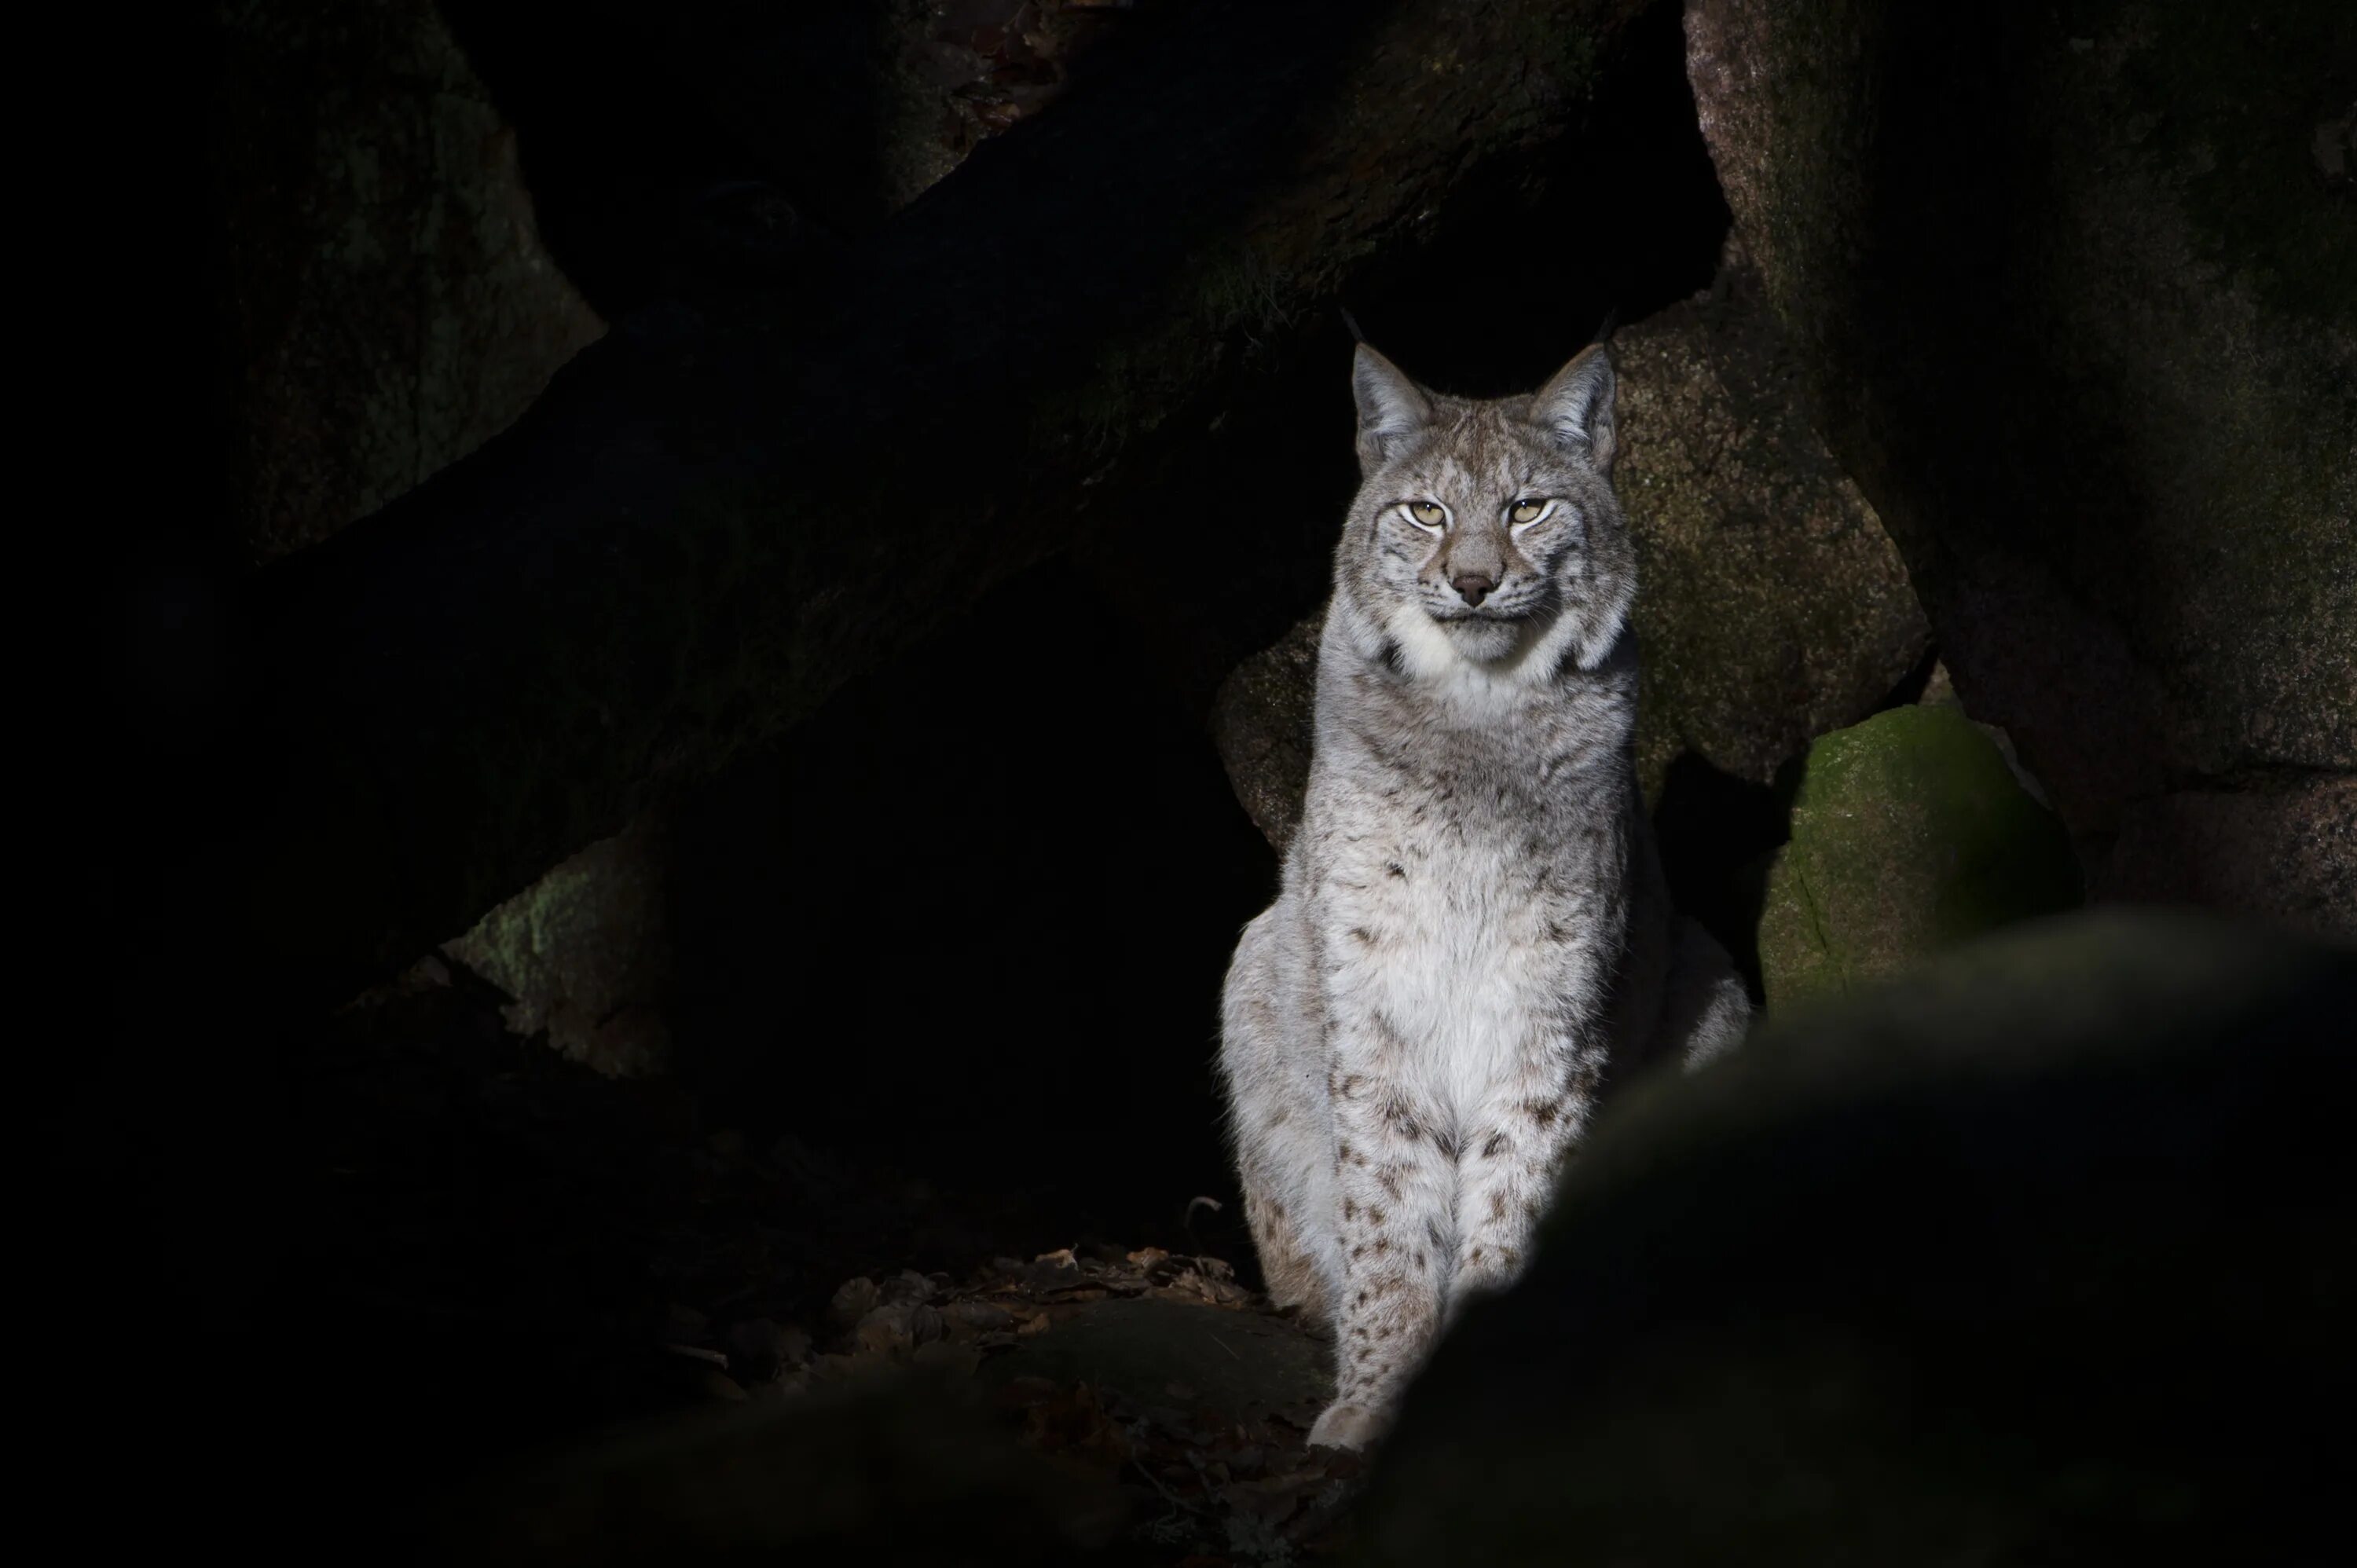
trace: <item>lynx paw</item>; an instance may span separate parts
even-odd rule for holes
[[[1352,1404],[1337,1403],[1326,1409],[1314,1424],[1308,1438],[1308,1445],[1356,1450],[1365,1447],[1382,1434],[1383,1423],[1375,1412],[1365,1407]]]

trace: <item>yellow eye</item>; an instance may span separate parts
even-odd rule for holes
[[[1445,510],[1437,504],[1428,501],[1411,502],[1407,509],[1413,521],[1423,526],[1436,528],[1441,526],[1446,519]]]
[[[1514,502],[1510,510],[1511,521],[1516,524],[1526,524],[1536,521],[1544,514],[1550,503],[1544,499],[1524,499]]]

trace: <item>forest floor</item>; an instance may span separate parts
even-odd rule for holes
[[[790,1394],[822,1380],[860,1376],[863,1363],[931,1364],[977,1382],[989,1403],[1028,1446],[1097,1474],[1123,1493],[1132,1541],[1156,1550],[1143,1557],[1203,1568],[1316,1558],[1347,1542],[1346,1515],[1361,1467],[1357,1455],[1306,1446],[1307,1431],[1331,1393],[1324,1343],[1237,1283],[1224,1261],[1147,1248],[1123,1255],[1060,1251],[1027,1262],[997,1259],[963,1283],[909,1272],[879,1282],[864,1276],[846,1282],[832,1303],[835,1350],[813,1353],[802,1335],[740,1324],[724,1348],[679,1347]]]
[[[337,1346],[369,1345],[372,1391],[352,1465],[396,1497],[432,1498],[525,1454],[640,1418],[717,1404],[797,1401],[827,1385],[899,1367],[958,1382],[1006,1433],[1121,1495],[1121,1533],[1135,1560],[1213,1568],[1312,1561],[1343,1545],[1360,1459],[1305,1444],[1329,1389],[1326,1344],[1237,1276],[1249,1259],[1224,1214],[1196,1233],[1170,1226],[1136,1247],[1093,1239],[1027,1257],[999,1251],[1052,1221],[1053,1204],[970,1187],[952,1193],[813,1149],[799,1139],[702,1130],[694,1102],[673,1085],[602,1079],[502,1028],[495,991],[454,970],[442,981],[349,1009],[296,1067],[296,1115],[308,1204],[296,1227],[309,1316]]]

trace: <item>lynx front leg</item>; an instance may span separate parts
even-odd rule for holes
[[[1228,1087],[1232,1126],[1248,1223],[1268,1294],[1278,1307],[1299,1306],[1313,1316],[1329,1316],[1336,1246],[1331,1222],[1333,1145],[1326,1099],[1322,1026],[1297,978],[1305,965],[1286,960],[1291,907],[1282,903],[1247,927],[1226,983],[1220,1067]]]
[[[1299,1075],[1277,1062],[1265,1075],[1235,1079],[1232,1116],[1245,1214],[1269,1299],[1279,1308],[1299,1307],[1317,1319],[1332,1316],[1327,1282],[1333,1273],[1331,1139],[1321,1101],[1294,1081]]]
[[[1340,1065],[1329,1081],[1336,1133],[1336,1186],[1340,1195],[1340,1288],[1335,1308],[1338,1397],[1311,1429],[1312,1445],[1362,1447],[1387,1426],[1401,1390],[1422,1364],[1439,1328],[1443,1296],[1456,1246],[1450,1219],[1454,1161],[1431,1130],[1435,1124],[1426,1109],[1407,1103],[1396,1086]]]
[[[1471,1294],[1504,1289],[1522,1273],[1535,1230],[1563,1164],[1586,1125],[1598,1079],[1596,1053],[1561,1046],[1544,1053],[1521,1080],[1488,1099],[1469,1122],[1458,1170],[1458,1248],[1448,1308],[1451,1316]]]

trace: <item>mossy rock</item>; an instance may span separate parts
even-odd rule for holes
[[[2081,898],[2081,880],[2067,833],[2058,820],[2026,791],[1990,737],[1954,706],[1925,705],[1894,709],[1816,741],[1808,750],[1793,807],[1791,842],[1778,853],[1769,873],[1759,938],[1762,976],[1770,1007],[1825,993],[1842,993],[1963,940],[2019,919],[2068,908]]]

